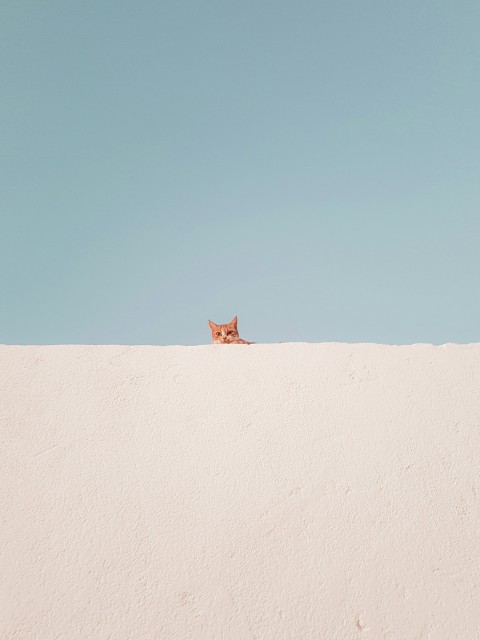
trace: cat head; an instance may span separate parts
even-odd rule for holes
[[[237,317],[235,316],[231,322],[227,324],[218,325],[209,320],[209,323],[212,334],[212,339],[214,343],[225,344],[231,343],[239,338],[237,326]]]

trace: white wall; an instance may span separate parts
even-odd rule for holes
[[[391,639],[472,640],[480,637],[480,345],[410,346],[323,344],[286,344],[278,345],[174,347],[78,346],[0,348],[0,424],[1,428],[0,503],[0,590],[1,640],[173,639],[204,640],[308,640]]]

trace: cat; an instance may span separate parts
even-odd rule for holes
[[[237,326],[237,316],[235,316],[231,322],[227,324],[218,325],[209,320],[210,330],[211,328],[213,342],[217,344],[254,344],[239,337]]]

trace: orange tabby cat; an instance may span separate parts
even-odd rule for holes
[[[219,344],[252,344],[252,343],[242,339],[239,336],[237,328],[237,317],[235,316],[231,322],[227,324],[218,325],[209,320],[209,324],[211,329],[213,342]]]

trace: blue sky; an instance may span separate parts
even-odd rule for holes
[[[25,344],[92,343],[196,344],[210,342],[207,318],[219,323],[238,315],[241,336],[260,342],[321,341],[408,343],[475,342],[480,336],[480,43],[480,4],[468,1],[260,1],[56,1],[10,0],[3,4],[0,28],[1,87],[0,258],[0,342]]]

